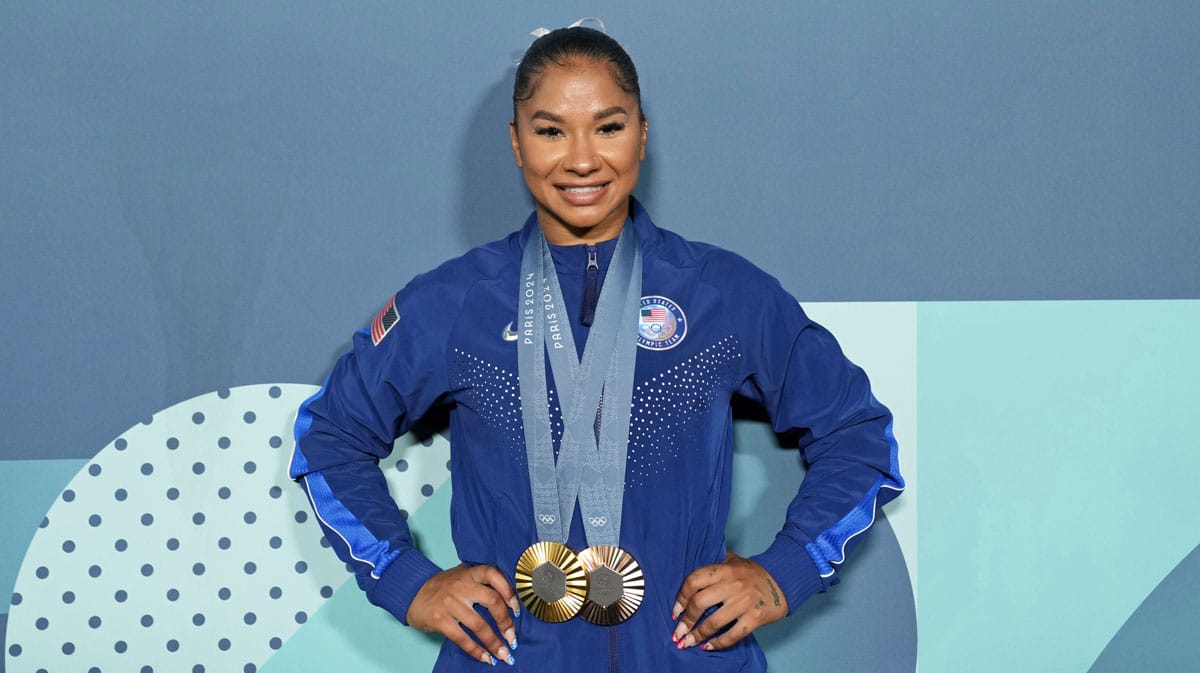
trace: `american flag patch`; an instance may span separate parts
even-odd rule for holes
[[[641,308],[641,322],[667,322],[667,312],[666,308],[660,305],[654,305],[648,308]]]
[[[388,302],[374,317],[371,324],[371,337],[374,345],[378,346],[383,339],[397,322],[399,318],[395,303],[394,295]]]
[[[637,343],[639,347],[656,351],[669,350],[682,341],[687,331],[687,320],[683,311],[676,302],[662,295],[641,296],[639,309]]]

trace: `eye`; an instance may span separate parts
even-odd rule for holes
[[[612,122],[602,125],[597,131],[602,135],[613,135],[625,129],[627,125],[623,122]]]
[[[550,126],[540,126],[532,128],[532,132],[536,135],[549,138],[562,136],[563,132],[559,128]]]

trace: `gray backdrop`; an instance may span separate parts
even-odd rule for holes
[[[599,14],[638,63],[650,126],[648,158],[637,193],[660,225],[735,250],[767,269],[803,301],[1200,299],[1200,152],[1196,120],[1200,118],[1200,4],[1183,2],[647,3],[618,0],[599,6],[567,1],[445,6],[427,3],[5,3],[0,6],[0,329],[5,432],[0,443],[0,475],[36,466],[46,481],[18,479],[33,504],[4,520],[10,544],[2,581],[11,582],[38,520],[74,471],[120,433],[171,405],[214,391],[267,382],[316,384],[384,298],[417,272],[518,226],[531,207],[508,150],[511,76],[532,29]]]

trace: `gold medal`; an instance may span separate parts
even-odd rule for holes
[[[586,549],[577,556],[589,574],[587,599],[580,610],[581,616],[589,622],[600,625],[614,625],[625,621],[639,609],[645,593],[645,579],[639,564],[628,552],[619,547],[610,545],[596,545]]]
[[[531,613],[546,622],[563,622],[577,615],[588,593],[588,575],[578,556],[568,547],[557,542],[541,541],[527,548],[518,560],[515,573],[516,587],[519,597]]]

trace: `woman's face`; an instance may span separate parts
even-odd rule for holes
[[[629,197],[637,181],[646,145],[646,128],[635,96],[622,90],[613,79],[608,63],[578,60],[566,67],[549,64],[538,79],[532,96],[517,105],[517,117],[510,126],[512,151],[536,204],[538,219],[549,242],[558,244],[592,243],[617,237],[628,214]]]

